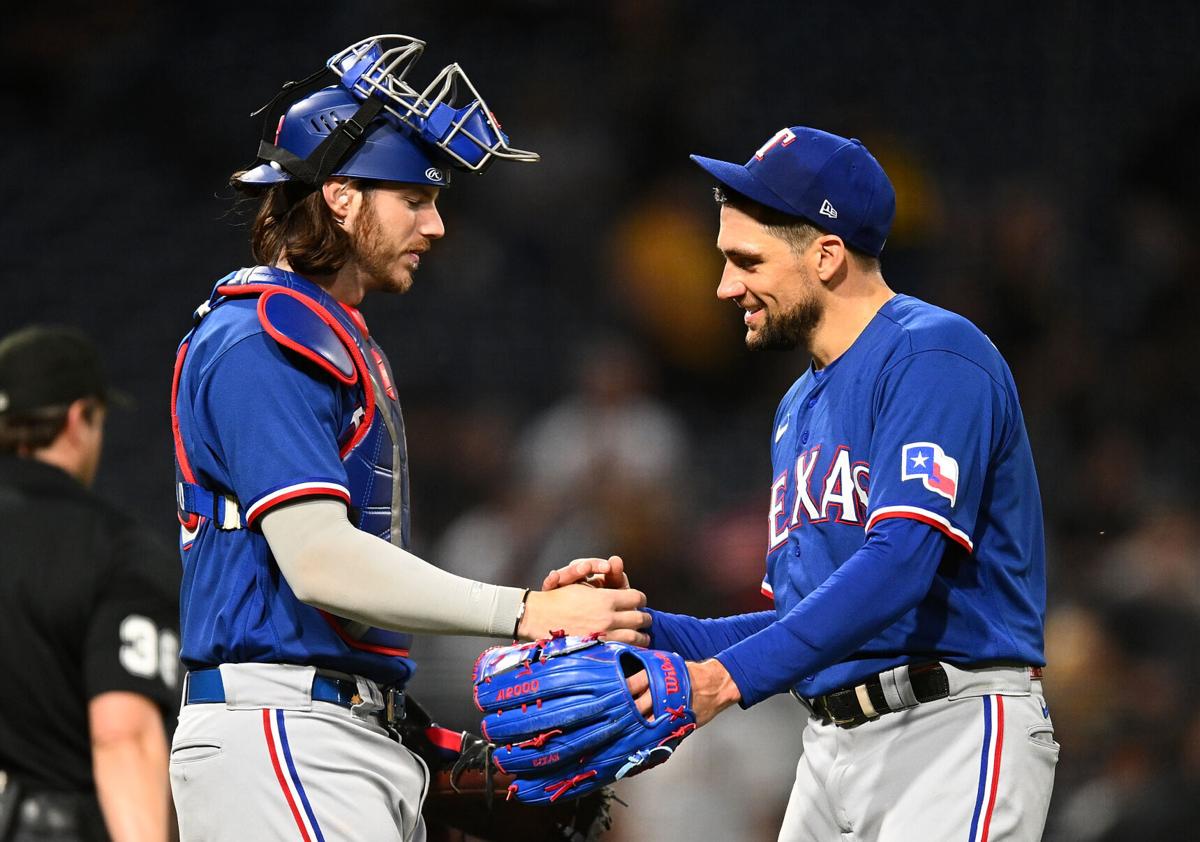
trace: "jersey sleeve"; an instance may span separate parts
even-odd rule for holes
[[[197,415],[228,473],[234,495],[240,501],[248,526],[254,527],[271,508],[302,497],[323,496],[350,502],[347,478],[339,453],[338,435],[342,427],[338,384],[311,365],[282,350],[278,344],[264,334],[255,333],[224,351],[203,374],[196,401]]]
[[[111,564],[92,610],[83,646],[83,672],[88,699],[110,691],[132,692],[148,697],[168,713],[177,706],[179,687],[179,565],[173,555],[141,528],[131,524],[120,531],[113,543]]]
[[[993,444],[1003,427],[1006,400],[1002,389],[983,368],[960,354],[942,350],[926,350],[905,357],[882,374],[875,390],[873,410],[874,426],[870,456],[871,467],[866,528],[868,533],[884,519],[909,518],[928,523],[969,552],[974,550],[973,536]]]
[[[918,604],[928,591],[947,544],[941,532],[914,520],[887,520],[871,532],[866,543],[814,591],[798,603],[786,614],[715,655],[730,673],[741,694],[741,707],[751,706],[842,660]]]
[[[684,656],[687,660],[698,661],[705,660],[771,624],[775,618],[774,612],[768,611],[717,618],[702,619],[685,615],[673,614],[648,608],[644,609],[653,619],[649,632],[651,640],[649,648],[669,650]]]

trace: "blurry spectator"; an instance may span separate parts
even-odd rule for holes
[[[688,451],[688,435],[680,418],[652,392],[648,365],[632,344],[612,338],[585,344],[575,372],[575,391],[534,419],[519,441],[519,472],[546,512],[548,526],[537,561],[537,571],[549,571],[566,560],[588,554],[604,556],[619,549],[646,587],[647,577],[662,574],[678,553],[677,531],[686,503],[684,461]]]
[[[100,460],[106,409],[112,397],[96,350],[82,334],[63,328],[31,327],[0,341],[0,534],[4,571],[0,584],[0,762],[0,839],[60,842],[103,840],[165,840],[168,832],[167,746],[163,714],[175,709],[178,656],[176,562],[118,506],[89,492]]]
[[[1114,597],[1155,599],[1163,604],[1194,611],[1200,610],[1200,519],[1195,511],[1178,507],[1162,507],[1148,513],[1128,537],[1120,541],[1101,559],[1099,567],[1101,589]]]
[[[1052,614],[1047,639],[1053,672],[1048,674],[1064,746],[1075,755],[1064,762],[1064,787],[1045,838],[1073,842],[1119,842],[1130,839],[1190,839],[1198,813],[1193,778],[1189,779],[1188,739],[1193,730],[1192,698],[1200,673],[1200,658],[1192,644],[1200,633],[1200,618],[1194,610],[1156,598],[1117,601],[1100,610],[1060,609]]]
[[[575,373],[576,391],[535,419],[521,445],[523,463],[533,484],[546,493],[556,494],[584,483],[626,480],[641,486],[655,486],[671,479],[680,467],[685,447],[684,429],[669,409],[648,393],[648,366],[631,345],[613,338],[587,344],[581,353]]]

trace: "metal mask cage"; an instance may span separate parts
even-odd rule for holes
[[[400,33],[368,37],[348,46],[331,57],[326,64],[341,80],[343,85],[363,99],[377,92],[385,102],[389,100],[402,101],[420,96],[404,80],[424,51],[426,42]],[[420,127],[409,125],[416,131]]]
[[[361,99],[373,96],[382,101],[384,110],[463,168],[481,173],[494,158],[534,163],[540,159],[537,153],[511,147],[498,122],[465,72],[457,63],[446,66],[423,91],[417,92],[405,79],[424,49],[425,43],[409,36],[392,34],[369,37],[353,44],[331,57],[327,65],[340,79],[343,85]],[[471,97],[459,98],[459,83]]]

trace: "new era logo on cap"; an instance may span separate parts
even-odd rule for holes
[[[788,215],[804,219],[826,232],[840,236],[851,248],[871,256],[879,256],[888,235],[895,211],[895,193],[886,173],[861,142],[808,127],[796,126],[780,130],[758,149],[745,165],[692,155],[692,159],[725,187],[760,204]]]

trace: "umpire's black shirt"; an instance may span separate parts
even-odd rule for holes
[[[131,518],[100,499],[59,468],[37,461],[0,454],[0,767],[32,789],[94,792],[88,720],[88,701],[107,691],[131,691],[148,697],[161,706],[168,726],[174,722],[178,697],[178,563]]]

